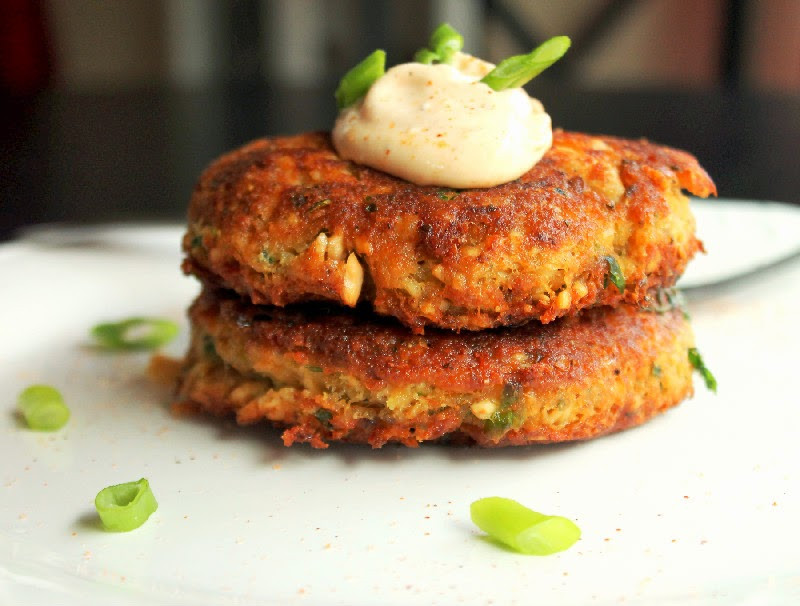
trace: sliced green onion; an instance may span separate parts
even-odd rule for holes
[[[608,263],[609,268],[609,272],[606,277],[604,284],[604,288],[607,288],[609,280],[616,286],[620,293],[624,292],[625,288],[625,278],[616,259],[612,256],[605,256],[601,258]]]
[[[693,367],[702,375],[706,386],[712,392],[716,393],[717,389],[717,382],[713,374],[706,366],[701,355],[697,349],[693,347],[688,349],[688,358]]]
[[[147,479],[143,478],[138,481],[109,486],[101,490],[95,498],[95,506],[105,529],[112,531],[124,532],[136,529],[145,522],[158,506]]]
[[[425,64],[431,64],[435,62],[446,63],[451,63],[455,53],[461,50],[463,46],[463,36],[451,26],[447,23],[441,23],[434,31],[431,35],[429,43],[430,48],[425,47],[418,50],[414,56],[414,61]]]
[[[70,411],[64,402],[63,397],[57,389],[47,385],[31,385],[19,393],[17,407],[29,428],[39,431],[55,431],[64,426],[70,418]]]
[[[533,511],[513,500],[500,497],[487,497],[474,502],[470,506],[471,519],[478,527],[494,539],[521,553],[535,555],[547,555],[565,550],[574,544],[581,537],[581,530],[570,520],[560,516],[549,516]]]
[[[558,36],[548,40],[529,53],[510,57],[504,60],[485,76],[481,81],[497,91],[513,88],[521,87],[561,58],[570,47],[571,42],[568,36]]]
[[[434,52],[427,48],[420,48],[414,55],[414,61],[418,63],[427,64],[431,64],[439,59],[439,56]]]
[[[430,46],[432,50],[438,57],[440,62],[445,63],[450,63],[454,54],[462,49],[463,45],[463,36],[447,23],[441,23],[434,31],[431,35],[430,42]]]
[[[341,80],[335,92],[335,98],[339,109],[343,109],[353,104],[365,95],[374,82],[385,73],[385,66],[386,54],[384,50],[378,49],[348,71]]]
[[[134,317],[114,323],[104,323],[92,327],[91,334],[101,347],[111,350],[134,350],[155,349],[168,343],[178,334],[179,328],[177,324],[169,320],[156,318]]]

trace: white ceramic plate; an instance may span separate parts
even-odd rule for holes
[[[755,273],[775,262],[800,254],[800,207],[772,202],[753,202],[725,199],[692,199],[692,209],[697,221],[697,232],[708,253],[696,255],[679,282],[682,289],[721,283],[749,273]]]
[[[27,604],[403,604],[796,604],[800,598],[800,480],[798,476],[800,411],[795,388],[800,337],[800,263],[793,262],[691,303],[699,347],[720,381],[716,397],[696,381],[696,397],[643,427],[586,443],[492,451],[465,448],[333,447],[326,451],[282,447],[276,431],[262,427],[242,429],[224,421],[170,416],[167,393],[143,378],[148,355],[102,355],[88,346],[87,330],[98,321],[148,313],[181,321],[185,337],[167,350],[178,356],[186,344],[184,310],[198,286],[178,272],[180,227],[147,227],[56,231],[0,247],[0,402],[5,402],[0,429],[0,603]],[[487,543],[469,521],[469,502],[488,495],[510,496],[538,510],[573,517],[584,531],[581,540],[568,551],[550,557],[520,556]],[[144,477],[149,478],[160,507],[144,526],[130,533],[110,534],[98,528],[92,501],[100,487]],[[59,386],[73,412],[68,426],[53,435],[24,430],[13,412],[17,392],[35,381]]]

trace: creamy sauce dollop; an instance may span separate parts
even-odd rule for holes
[[[420,185],[436,185],[457,188],[491,187],[517,179],[537,163],[552,144],[551,120],[539,101],[530,97],[522,88],[495,91],[479,80],[495,66],[464,53],[457,53],[452,64],[427,65],[418,63],[401,64],[390,69],[373,84],[362,100],[340,112],[333,131],[333,143],[340,157],[375,168]]]

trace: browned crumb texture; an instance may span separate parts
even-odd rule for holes
[[[555,131],[553,147],[533,169],[515,181],[492,188],[460,191],[418,186],[340,159],[333,150],[328,135],[319,133],[255,141],[218,159],[203,173],[191,199],[188,230],[184,239],[185,271],[249,297],[254,303],[280,305],[309,300],[328,300],[351,306],[364,301],[381,314],[392,315],[420,334],[426,325],[473,330],[516,324],[533,319],[546,323],[590,306],[643,302],[654,288],[671,286],[701,245],[694,235],[695,224],[682,188],[702,197],[715,193],[714,185],[692,155],[652,143]],[[627,282],[622,294],[608,279],[608,256],[616,258]]]
[[[316,306],[281,308],[255,306],[219,292],[204,291],[190,309],[193,337],[178,389],[179,409],[197,408],[216,414],[233,414],[242,425],[266,420],[285,428],[284,443],[307,442],[322,449],[330,441],[365,442],[377,448],[390,441],[415,446],[424,441],[447,439],[493,446],[580,440],[637,425],[692,394],[691,372],[687,351],[693,344],[691,329],[679,310],[660,314],[640,311],[630,306],[594,309],[545,325],[531,323],[521,327],[456,334],[432,329],[419,336],[393,321],[358,310],[353,311]]]

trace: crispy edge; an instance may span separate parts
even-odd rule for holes
[[[453,355],[465,335],[449,337],[453,347],[444,342],[431,342],[427,358],[410,357],[390,369],[376,353],[386,345],[383,327],[365,328],[363,324],[341,325],[319,318],[310,328],[305,318],[286,318],[280,310],[271,310],[270,320],[255,320],[231,304],[225,313],[206,297],[192,311],[194,337],[177,400],[216,414],[234,414],[242,425],[264,420],[285,428],[284,443],[307,442],[320,449],[330,441],[367,443],[377,448],[390,441],[413,446],[425,441],[448,440],[473,442],[482,446],[504,446],[586,439],[640,424],[692,394],[691,369],[686,353],[692,345],[691,329],[678,310],[663,315],[615,310],[596,311],[565,332],[552,325],[540,329],[554,333],[550,343],[534,353],[538,361],[527,369],[508,361],[521,361],[520,338],[495,334],[496,348],[490,352],[474,348],[475,343],[462,345],[472,356]],[[426,384],[429,392],[411,407],[392,410],[378,402],[357,403],[326,386],[326,379],[343,374],[357,380],[372,394]],[[508,406],[515,421],[501,426],[475,416],[472,405],[486,397],[498,402],[509,385],[520,387],[520,397]],[[268,377],[309,366],[322,383],[316,386],[297,378],[277,385]],[[331,333],[320,341],[319,328],[328,324]],[[205,352],[207,337],[215,344],[212,357]],[[410,336],[412,343],[427,338]],[[270,335],[260,329],[270,324]],[[491,357],[504,352],[510,357]]]
[[[523,322],[532,318],[547,322],[589,306],[644,302],[654,288],[671,286],[702,245],[693,235],[694,225],[681,186],[701,196],[715,193],[713,182],[690,154],[647,142],[556,131],[554,146],[541,162],[519,180],[493,188],[460,192],[417,186],[337,158],[326,135],[320,133],[255,142],[218,159],[201,177],[190,205],[190,228],[184,239],[184,271],[235,289],[258,303],[282,305],[304,300],[332,300],[353,306],[359,299],[371,301],[379,312],[392,315],[420,333],[426,325],[473,330]],[[618,256],[629,278],[624,294],[606,286],[604,256]],[[544,276],[536,271],[554,254],[553,268]]]

